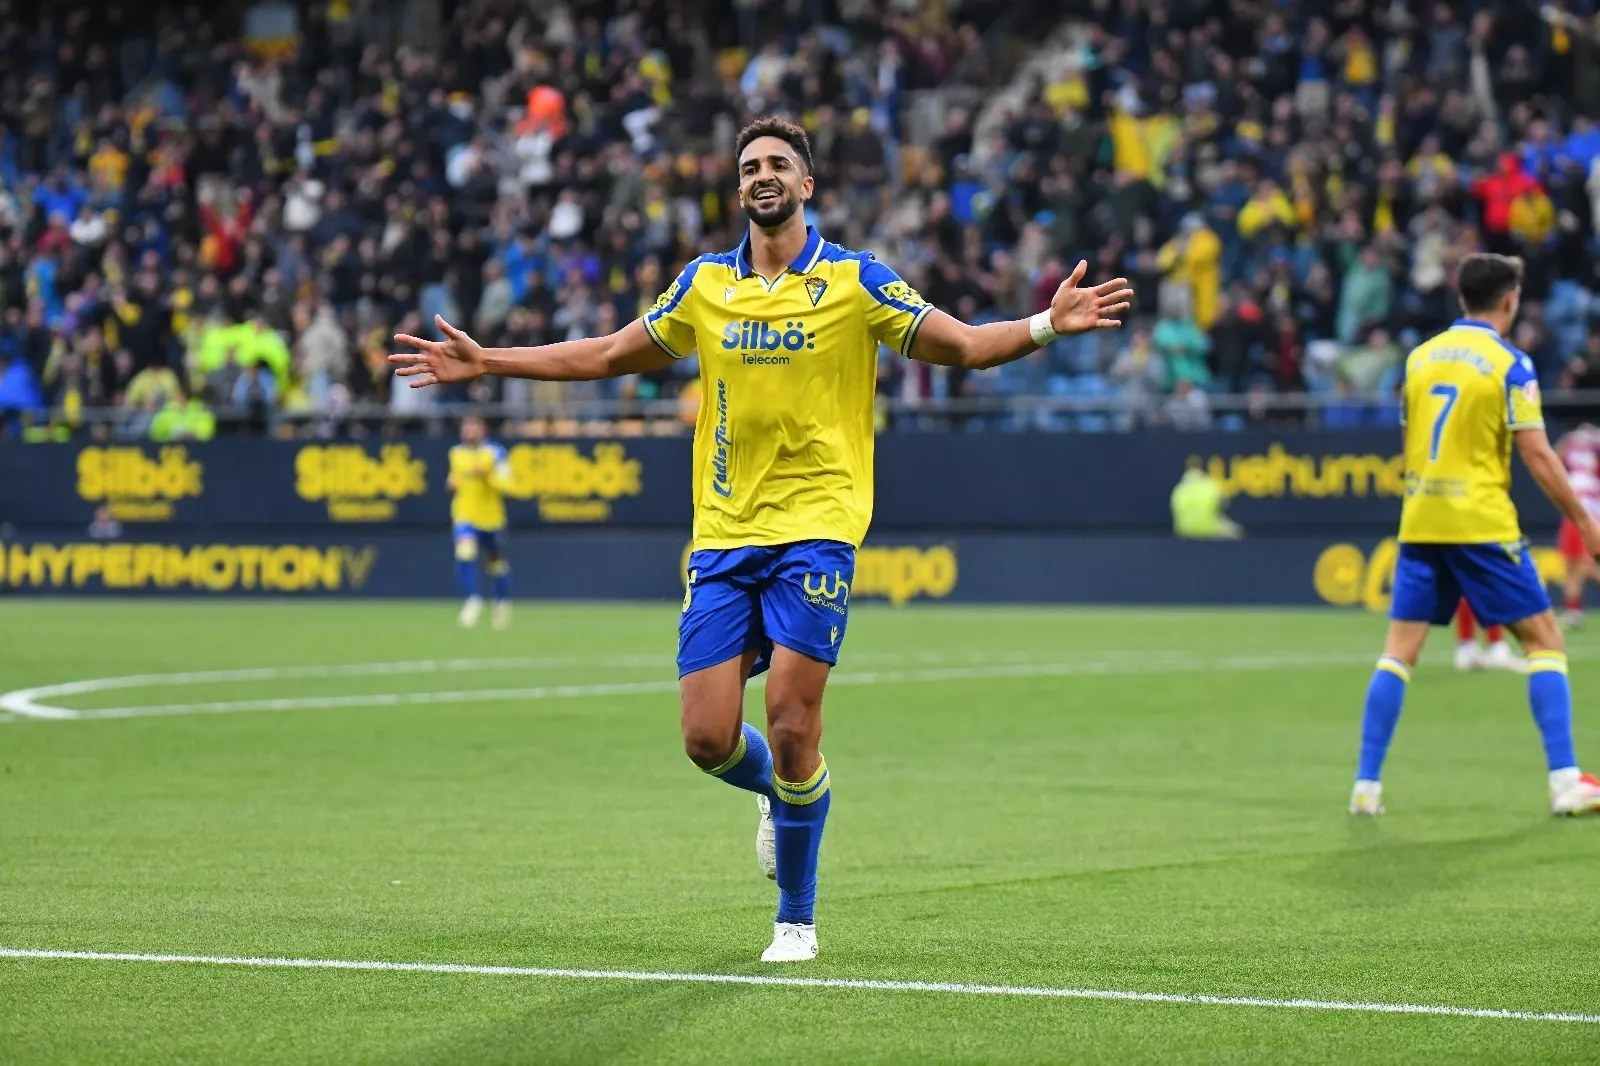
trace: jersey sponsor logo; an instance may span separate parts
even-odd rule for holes
[[[717,412],[714,432],[712,461],[713,473],[712,488],[720,497],[729,498],[732,494],[730,463],[732,442],[728,432],[728,410],[727,389],[725,381],[719,378],[716,383],[717,403]]]
[[[815,332],[806,330],[804,320],[785,320],[782,330],[764,321],[747,319],[728,322],[723,332],[722,349],[747,353],[765,353],[796,352],[815,348]],[[788,359],[780,355],[774,358],[745,360],[749,365],[787,365]]]
[[[203,494],[204,469],[201,463],[191,459],[187,447],[180,445],[161,446],[153,458],[141,447],[85,447],[76,460],[78,496],[86,502],[105,503],[115,518],[124,521],[168,521],[174,519],[176,502]]]
[[[812,276],[805,279],[804,287],[813,307],[818,305],[828,286],[827,282],[819,277]]]
[[[917,291],[901,280],[895,280],[878,287],[878,293],[887,301],[892,301],[908,305],[912,307],[919,307],[927,303]]]
[[[300,449],[295,455],[296,495],[307,501],[325,501],[330,519],[336,522],[370,522],[395,520],[400,499],[426,494],[426,465],[423,460],[414,458],[407,444],[389,444],[382,447],[377,456],[371,456],[362,445],[309,445]]]

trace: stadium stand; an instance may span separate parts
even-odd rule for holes
[[[819,192],[808,213],[824,234],[893,262],[930,300],[971,321],[1032,314],[1080,256],[1097,276],[1130,276],[1142,300],[1126,332],[1072,339],[1002,370],[964,376],[883,356],[880,387],[884,427],[949,426],[1078,430],[1232,427],[1305,417],[1331,427],[1390,424],[1402,351],[1451,319],[1453,263],[1475,247],[1518,253],[1528,261],[1527,312],[1515,335],[1551,391],[1600,387],[1593,316],[1599,170],[1592,4],[1098,0],[1047,35],[1033,33],[1048,5],[847,0],[519,4],[508,1],[290,4],[27,6],[0,30],[0,232],[0,426],[38,440],[89,432],[124,439],[198,438],[217,432],[324,434],[436,417],[468,403],[509,417],[509,433],[686,432],[697,400],[691,363],[656,376],[593,384],[486,383],[443,398],[395,388],[382,359],[394,330],[427,331],[436,312],[490,343],[521,344],[605,332],[636,316],[686,258],[737,242],[730,144],[743,120],[773,110],[799,115],[815,136]]]

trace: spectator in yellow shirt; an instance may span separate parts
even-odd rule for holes
[[[1198,212],[1190,212],[1181,220],[1179,232],[1159,250],[1157,264],[1166,276],[1186,286],[1189,291],[1191,316],[1202,331],[1209,331],[1216,318],[1221,284],[1222,243],[1218,235],[1207,226]]]
[[[1240,210],[1237,222],[1238,231],[1241,237],[1250,240],[1277,227],[1287,230],[1295,229],[1296,217],[1293,206],[1278,185],[1270,180],[1263,180],[1257,185],[1254,195]]]

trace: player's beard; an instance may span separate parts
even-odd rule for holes
[[[745,202],[744,209],[750,221],[762,229],[775,229],[788,222],[799,208],[801,202],[790,190],[780,185],[783,196],[775,204],[764,206],[758,205],[753,198]]]

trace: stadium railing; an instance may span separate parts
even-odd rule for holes
[[[1313,430],[1398,426],[1398,405],[1394,400],[1301,393],[1282,394],[1207,394],[1192,407],[1174,403],[1171,397],[1085,396],[972,396],[912,399],[881,395],[876,405],[880,431],[1000,430],[1058,432],[1125,432],[1149,429],[1241,429],[1251,425],[1292,425]],[[425,407],[392,408],[380,403],[357,403],[344,410],[278,410],[263,418],[259,412],[230,408],[212,408],[219,433],[255,432],[282,435],[326,435],[345,427],[359,433],[404,431],[479,416],[500,424],[504,434],[595,436],[626,433],[668,435],[691,432],[696,408],[678,399],[576,399],[562,402],[492,403],[436,401]],[[91,434],[146,440],[150,414],[125,408],[89,408],[82,410],[74,426]],[[1600,418],[1600,390],[1565,390],[1545,393],[1543,407],[1556,425]],[[44,426],[44,422],[23,418],[23,426]]]

